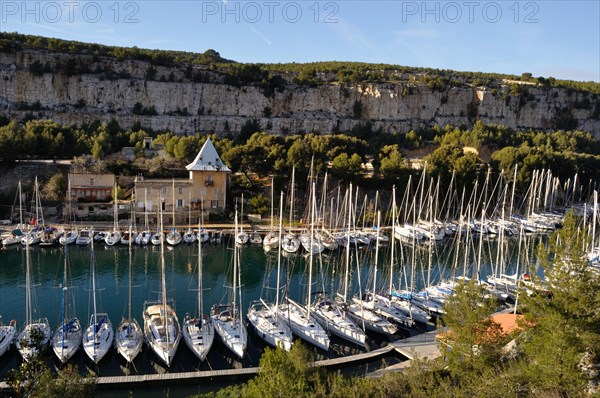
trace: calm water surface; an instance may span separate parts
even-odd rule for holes
[[[395,287],[413,285],[415,289],[466,270],[470,276],[477,268],[484,277],[499,265],[511,274],[519,265],[519,272],[535,272],[533,252],[538,242],[547,240],[538,235],[522,239],[520,246],[516,238],[508,239],[501,245],[497,239],[474,239],[468,244],[449,239],[440,244],[396,245],[393,278]],[[111,247],[96,245],[94,251],[97,281],[100,290],[97,296],[99,311],[107,312],[115,328],[127,313],[129,252],[127,246]],[[46,317],[54,330],[60,321],[64,256],[62,247],[50,248],[31,247],[29,256],[34,295],[34,317]],[[166,280],[168,296],[175,300],[177,313],[181,323],[186,313],[197,314],[196,288],[198,256],[197,246],[165,247]],[[25,275],[26,251],[22,246],[0,250],[0,313],[4,322],[15,319],[21,328],[25,317]],[[251,301],[263,297],[270,301],[275,295],[274,287],[276,279],[277,252],[265,253],[261,247],[246,246],[240,252],[242,291],[242,314],[246,312]],[[240,361],[224,347],[217,337],[206,361],[200,364],[182,340],[170,372],[247,367],[257,365],[265,345],[250,331],[247,355]],[[132,251],[132,315],[142,324],[143,301],[157,298],[160,287],[160,248],[133,246]],[[208,313],[212,304],[227,302],[230,291],[233,250],[225,243],[221,245],[203,247],[204,312]],[[75,312],[84,326],[89,322],[91,311],[91,247],[69,246],[67,252]],[[96,367],[80,349],[72,360],[83,372],[89,371],[104,376],[130,374],[161,373],[167,371],[150,350],[145,347],[129,369],[114,349]],[[313,291],[343,292],[346,258],[345,249],[313,258]],[[372,285],[374,248],[367,248],[350,251],[348,297]],[[292,298],[304,302],[308,281],[307,271],[308,259],[301,254],[282,258],[282,281]],[[382,289],[389,286],[390,264],[389,246],[380,249],[377,278]],[[334,357],[358,353],[364,350],[334,338],[329,353],[317,352],[317,357]],[[19,353],[14,348],[0,358],[0,377],[22,362]],[[368,349],[378,348],[386,342],[382,337],[372,336]],[[58,367],[58,361],[50,350],[49,362]],[[188,394],[199,391],[186,389]]]

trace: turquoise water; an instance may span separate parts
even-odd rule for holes
[[[508,239],[501,246],[496,239],[473,240],[469,245],[449,239],[436,245],[421,244],[414,248],[409,244],[395,245],[394,287],[413,284],[416,290],[425,284],[467,269],[469,275],[479,267],[481,276],[487,276],[498,260],[505,264],[507,274],[515,271],[518,262],[521,272],[535,272],[533,250],[542,237],[532,235],[521,242],[521,255],[517,256],[519,245],[516,239]],[[98,287],[98,310],[107,312],[115,328],[127,312],[128,276],[128,248],[96,245],[94,252]],[[59,287],[63,277],[63,249],[32,247],[30,251],[31,277],[34,284],[36,317],[47,317],[54,330],[60,319],[62,291]],[[182,245],[175,247],[166,247],[164,256],[166,268],[168,297],[175,299],[177,313],[181,322],[186,313],[197,314],[196,287],[198,255],[197,246]],[[25,300],[24,295],[26,251],[22,246],[0,250],[0,312],[5,323],[14,318],[20,328],[25,319]],[[265,253],[261,247],[247,246],[240,251],[241,275],[243,295],[241,309],[245,313],[252,299],[275,297],[275,289],[263,289],[263,284],[275,287],[275,272],[265,272],[273,269],[278,261],[276,252]],[[132,314],[142,324],[142,309],[144,300],[157,299],[160,286],[160,251],[158,247],[149,246],[143,247],[134,246],[132,250]],[[232,250],[227,244],[203,247],[204,312],[208,313],[212,304],[227,302],[227,286],[231,286]],[[206,362],[200,364],[182,341],[170,372],[217,369],[257,365],[264,345],[251,331],[248,352],[243,361],[239,361],[216,339]],[[70,266],[70,281],[75,298],[76,313],[84,326],[88,323],[91,314],[90,285],[91,247],[69,246],[67,256]],[[102,376],[129,374],[161,373],[166,371],[155,356],[145,347],[129,370],[114,349],[97,367],[90,362],[81,349],[72,360],[83,371],[90,370]],[[342,292],[346,265],[345,249],[313,258],[313,291]],[[350,251],[348,298],[355,292],[372,286],[372,274],[375,252],[373,247]],[[291,298],[304,302],[308,282],[307,271],[308,259],[301,254],[282,258],[282,284],[287,284]],[[390,247],[380,249],[377,278],[382,289],[389,287]],[[316,353],[320,357],[333,357],[361,352],[358,348],[333,338],[329,353]],[[14,349],[0,358],[0,376],[21,362],[19,355]],[[381,337],[371,336],[370,348],[375,348],[384,343]],[[49,361],[55,365],[59,364],[50,350]]]

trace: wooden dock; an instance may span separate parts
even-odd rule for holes
[[[261,368],[255,367],[248,368],[229,369],[206,371],[181,372],[171,373],[122,376],[116,376],[100,377],[96,378],[96,384],[98,390],[115,389],[165,386],[193,384],[212,382],[237,381],[245,381],[255,376]]]
[[[405,339],[400,340],[390,343],[390,344],[397,352],[410,360],[418,358],[423,359],[434,359],[441,356],[441,352],[439,351],[436,339],[437,330],[432,331],[421,334]]]
[[[260,367],[250,367],[248,368],[215,370],[207,371],[176,372],[172,373],[119,376],[103,376],[95,378],[97,389],[102,390],[152,387],[221,382],[236,382],[245,381],[257,375],[260,371]],[[316,361],[314,366],[326,368],[336,369],[373,361],[380,358],[398,353],[410,359],[417,357],[433,358],[434,354],[440,355],[435,342],[435,331],[391,343],[381,348],[368,352],[354,355]],[[4,382],[0,382],[0,391],[6,391],[10,387]],[[409,366],[410,361],[405,361],[400,364],[396,365]]]
[[[315,366],[327,368],[339,368],[352,365],[368,362],[390,354],[394,349],[394,348],[390,343],[384,347],[368,352],[360,354],[329,359],[316,361]]]
[[[232,369],[205,371],[182,372],[172,373],[123,376],[97,377],[97,389],[117,389],[138,387],[147,387],[204,383],[232,381],[245,381],[257,375],[260,370],[259,366],[250,368]],[[384,347],[370,352],[349,356],[324,360],[316,361],[315,366],[327,368],[339,368],[369,361],[382,357],[391,353],[394,349],[390,344]]]
[[[153,387],[220,382],[236,382],[245,381],[257,375],[260,371],[260,367],[249,367],[251,368],[230,369],[203,371],[181,372],[157,374],[134,375],[124,376],[103,376],[96,378],[96,387],[100,390]],[[394,351],[394,347],[390,343],[384,347],[368,352],[355,355],[316,361],[314,365],[319,367],[328,368],[341,368],[371,361],[388,355]],[[8,385],[4,382],[0,382],[0,390],[7,391]]]

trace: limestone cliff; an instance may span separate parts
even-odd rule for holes
[[[596,94],[561,88],[551,88],[522,84],[515,90],[515,83],[507,82],[495,90],[466,84],[434,90],[414,79],[401,83],[391,83],[343,85],[336,82],[324,82],[313,87],[294,84],[288,75],[282,89],[267,94],[259,85],[226,84],[223,76],[204,65],[167,67],[153,66],[149,62],[95,56],[90,54],[71,54],[26,48],[21,50],[0,52],[0,113],[19,117],[28,112],[39,118],[50,118],[64,124],[88,123],[96,119],[107,121],[114,118],[125,129],[137,124],[155,130],[170,130],[178,133],[239,131],[242,125],[251,118],[259,120],[263,129],[275,133],[348,131],[358,124],[368,122],[387,131],[406,131],[420,126],[472,124],[477,118],[488,124],[502,124],[517,129],[547,129],[576,128],[600,136],[600,100]],[[203,76],[201,81],[189,78],[191,67],[194,74]]]

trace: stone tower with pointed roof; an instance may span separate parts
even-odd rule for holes
[[[230,169],[224,164],[210,139],[207,140],[192,163],[188,164],[186,168],[189,172],[189,178],[183,179],[148,179],[138,176],[135,182],[135,206],[137,214],[141,214],[145,211],[156,213],[156,206],[161,206],[166,213],[164,221],[168,223],[172,221],[172,214],[175,214],[175,223],[196,223],[200,214],[199,210],[203,208],[205,213],[225,210],[226,202],[226,193]],[[153,225],[156,221],[154,215],[149,218]],[[191,211],[192,220],[188,219],[188,210]],[[137,224],[144,219],[136,219]],[[146,203],[143,202],[146,196]]]
[[[205,209],[219,209],[224,210],[226,201],[226,190],[230,169],[224,164],[210,139],[207,139],[193,162],[187,165],[186,169],[190,172],[189,179],[192,184],[192,197],[196,197],[198,201],[203,197]]]

